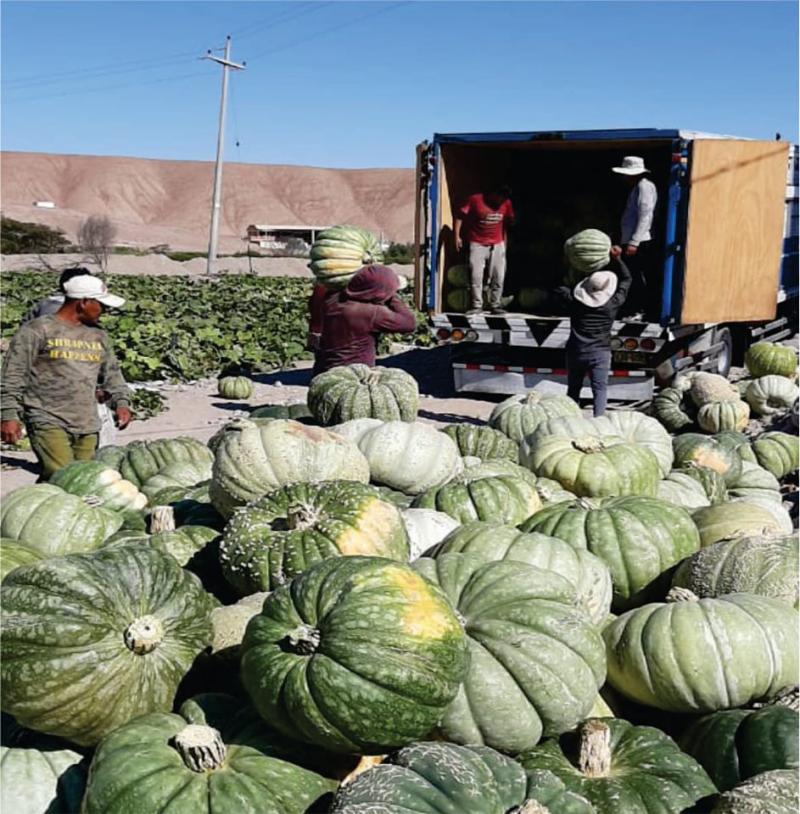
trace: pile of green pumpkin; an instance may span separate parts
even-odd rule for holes
[[[14,814],[242,813],[437,814],[669,814],[681,812],[795,813],[798,805],[798,541],[779,489],[798,469],[798,437],[776,431],[755,439],[733,431],[671,435],[655,417],[622,409],[588,420],[567,397],[532,393],[498,403],[487,424],[452,424],[442,430],[418,420],[417,382],[401,370],[354,365],[329,371],[312,380],[306,405],[269,405],[224,426],[207,444],[184,437],[102,448],[94,461],[69,464],[47,484],[23,487],[5,498],[0,515],[3,733],[0,804]]]

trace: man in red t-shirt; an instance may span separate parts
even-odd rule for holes
[[[458,252],[462,250],[462,225],[464,233],[463,237],[469,245],[469,261],[471,280],[471,307],[467,314],[481,313],[483,309],[483,283],[485,271],[488,265],[489,308],[492,314],[504,314],[501,302],[506,266],[506,229],[514,223],[514,213],[510,198],[511,192],[509,186],[500,186],[490,192],[472,194],[455,213],[454,222],[455,245]]]

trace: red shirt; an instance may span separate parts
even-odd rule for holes
[[[464,236],[468,242],[484,245],[495,245],[504,241],[506,224],[512,223],[514,219],[514,213],[510,199],[506,199],[497,210],[486,205],[483,194],[477,193],[468,197],[465,203],[458,211],[463,218],[465,231]]]

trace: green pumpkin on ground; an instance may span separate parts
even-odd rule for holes
[[[305,571],[314,564],[330,557],[362,555],[407,562],[409,557],[408,536],[398,507],[382,498],[372,486],[349,481],[329,481],[318,484],[293,484],[275,491],[237,511],[226,527],[220,549],[220,560],[225,578],[240,595],[277,588]]]
[[[654,397],[652,407],[654,416],[669,432],[676,433],[689,428],[694,424],[696,417],[696,410],[692,402],[684,398],[684,391],[671,387],[667,387],[658,392]]]
[[[664,479],[658,483],[656,496],[657,498],[690,511],[710,505],[709,498],[702,484],[695,478],[688,474],[685,469],[674,470]]]
[[[245,376],[226,376],[218,379],[218,390],[219,394],[222,398],[236,400],[246,400],[252,397],[254,390],[252,380]]]
[[[615,690],[641,704],[671,712],[702,713],[740,706],[775,694],[783,688],[796,683],[798,668],[798,614],[777,599],[743,593],[700,599],[686,589],[672,588],[666,604],[654,603],[625,613],[603,629],[608,658],[608,682]]]
[[[732,501],[714,506],[705,507],[694,511],[692,517],[699,532],[702,547],[706,547],[721,540],[741,536],[768,533],[785,533],[782,522],[767,507],[749,502]]]
[[[609,569],[614,587],[614,608],[623,609],[640,603],[659,587],[661,575],[674,565],[697,551],[700,545],[700,537],[691,516],[684,509],[656,498],[626,497],[595,500],[581,499],[544,508],[519,527],[524,531],[540,533],[557,537],[577,548],[585,548],[600,558]]]
[[[528,394],[512,396],[499,404],[493,410],[489,419],[489,426],[502,432],[518,444],[534,432],[541,423],[549,419],[564,416],[580,417],[582,414],[579,406],[571,399],[563,395],[543,394],[532,390]]]
[[[690,463],[715,470],[725,478],[726,483],[731,483],[741,474],[742,460],[738,453],[715,438],[696,433],[686,433],[673,438],[673,446],[675,457],[674,464],[675,468],[680,468]]]
[[[441,430],[455,442],[462,456],[473,456],[485,461],[499,459],[517,463],[519,458],[518,445],[505,434],[486,425],[464,424],[451,424]]]
[[[597,427],[601,436],[614,436],[622,438],[625,442],[640,445],[650,450],[657,459],[663,476],[667,475],[672,469],[674,458],[671,436],[657,420],[641,412],[630,410],[614,410],[599,418],[591,419],[592,423]]]
[[[294,404],[289,404],[263,405],[250,411],[250,418],[290,419],[299,421],[313,418],[312,414],[305,403],[298,403]]]
[[[709,501],[709,505],[716,505],[725,502],[728,498],[728,492],[725,478],[716,470],[705,466],[699,465],[689,461],[682,467],[681,471],[701,485]]]
[[[673,577],[673,586],[687,588],[700,597],[716,597],[731,593],[749,593],[776,598],[797,609],[800,589],[797,535],[770,535],[744,536],[721,540],[703,548],[680,564]]]
[[[142,483],[141,490],[150,500],[151,505],[160,505],[154,502],[154,498],[160,492],[166,489],[181,488],[189,489],[210,480],[212,472],[212,466],[210,461],[204,461],[199,463],[181,462],[167,465]]]
[[[366,483],[369,479],[369,465],[354,443],[324,428],[308,426],[289,420],[266,420],[261,425],[242,418],[229,423],[217,446],[211,484],[209,492],[215,507],[224,517],[230,517],[235,509],[287,484],[301,482],[320,482],[328,480],[352,480]]]
[[[756,464],[757,460],[751,446],[751,440],[748,436],[741,432],[733,431],[724,431],[715,434],[713,438],[723,446],[733,451],[737,452],[742,461]]]
[[[441,742],[420,742],[401,749],[338,790],[331,809],[332,814],[360,814],[364,812],[414,812],[418,814],[439,814],[446,812],[469,814],[504,814],[508,812],[553,812],[557,814],[594,814],[594,810],[588,802],[570,791],[552,773],[537,771],[526,773],[519,763],[485,746],[463,746]]]
[[[75,461],[59,469],[50,479],[49,483],[59,487],[68,493],[82,497],[90,495],[97,498],[100,506],[113,511],[141,511],[147,506],[147,496],[141,493],[133,483],[122,478],[119,472],[98,461]]]
[[[797,769],[800,764],[798,757],[798,712],[785,706],[775,705],[755,710],[741,709],[720,711],[696,720],[682,735],[679,741],[682,750],[696,759],[706,770],[719,791],[727,791],[744,780],[767,771],[779,769]]]
[[[185,525],[176,529],[150,534],[139,532],[119,532],[107,540],[103,545],[103,549],[116,548],[131,545],[145,545],[169,554],[174,557],[180,565],[194,571],[193,562],[211,543],[219,538],[219,533],[216,529],[197,525]]]
[[[541,569],[557,573],[573,585],[580,604],[586,609],[592,621],[599,626],[611,610],[612,586],[609,570],[600,558],[586,550],[574,547],[563,540],[538,533],[524,533],[515,528],[492,522],[472,522],[459,527],[428,552],[427,557],[437,558],[441,555],[455,552],[466,553],[480,558],[485,562],[508,560],[523,562]]]
[[[331,289],[343,289],[357,271],[364,266],[383,262],[383,251],[378,237],[371,232],[352,225],[337,225],[318,232],[310,252],[311,261],[308,265],[318,282]]]
[[[599,814],[678,814],[690,809],[693,804],[715,792],[715,787],[702,767],[691,757],[681,752],[672,739],[657,729],[647,726],[635,726],[624,720],[605,718],[584,721],[577,732],[566,733],[557,740],[549,740],[532,750],[519,755],[517,759],[526,770],[546,770],[556,775],[569,790],[587,799]]]
[[[605,677],[605,662],[600,635],[583,608],[579,608],[574,586],[557,573],[512,560],[485,563],[483,557],[462,553],[450,553],[415,561],[413,568],[430,582],[439,585],[463,621],[470,649],[469,669],[459,692],[438,723],[444,738],[455,743],[485,745],[513,755],[534,745],[544,736],[559,734],[575,726],[591,709]],[[556,676],[559,687],[557,694],[552,688]]]
[[[745,365],[752,376],[756,378],[768,375],[778,375],[783,377],[792,378],[795,374],[798,363],[797,355],[792,348],[775,343],[763,342],[754,343],[745,353]]]
[[[326,559],[268,596],[261,613],[250,621],[241,648],[241,679],[259,714],[282,733],[333,751],[381,754],[425,736],[433,728],[458,691],[468,666],[467,642],[461,624],[441,591],[403,564],[380,558],[354,556]]]
[[[795,384],[785,377],[776,375],[768,375],[759,378],[750,383],[746,392],[745,397],[750,406],[757,415],[765,416],[788,412],[800,392]]]
[[[743,460],[741,475],[731,483],[728,492],[728,499],[759,497],[772,500],[780,504],[782,500],[780,483],[771,473],[757,465]]]
[[[239,699],[221,694],[206,694],[186,701],[177,713],[150,713],[127,723],[106,737],[98,747],[90,768],[82,814],[124,814],[137,810],[157,814],[226,814],[235,810],[244,814],[301,814],[324,810],[337,782],[318,773],[320,760],[312,751],[270,730],[253,709]]]
[[[796,814],[800,805],[800,790],[798,786],[798,775],[796,770],[773,770],[755,776],[744,781],[732,789],[719,795],[710,814]]]
[[[722,401],[703,405],[699,410],[697,416],[697,422],[702,429],[709,433],[717,433],[721,431],[740,431],[746,427],[750,419],[750,408],[747,402],[741,401]]]
[[[3,537],[0,541],[0,582],[6,575],[19,566],[31,564],[41,561],[43,558],[39,552],[13,539]]]
[[[758,465],[770,472],[773,476],[780,480],[793,472],[797,471],[800,460],[800,442],[797,436],[782,432],[765,432],[758,436],[752,445],[753,452],[756,458]]]
[[[0,536],[15,540],[45,557],[54,557],[66,554],[88,552],[97,548],[123,525],[122,514],[95,505],[52,484],[37,484],[20,488],[5,496],[0,507]]]
[[[384,421],[414,421],[417,415],[419,399],[418,385],[414,377],[400,369],[381,367],[372,367],[362,364],[352,364],[331,369],[314,377],[310,383],[307,398],[309,410],[320,423],[325,426],[340,424],[353,419],[374,418]]]
[[[195,576],[184,571],[171,556],[147,547],[128,547],[52,559],[13,570],[4,580],[0,594],[3,606],[0,672],[3,686],[2,708],[13,715],[24,725],[89,747],[130,719],[147,712],[170,709],[176,688],[197,655],[211,643],[211,613],[213,602]]]

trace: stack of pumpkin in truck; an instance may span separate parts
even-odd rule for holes
[[[206,445],[191,438],[165,438],[100,449],[95,459],[66,465],[49,483],[21,487],[4,498],[1,516],[3,737],[0,786],[2,811],[173,814],[300,814],[304,812],[455,814],[676,814],[687,811],[795,813],[798,806],[798,544],[795,520],[782,501],[798,471],[796,355],[790,348],[761,342],[748,355],[749,376],[736,385],[713,373],[680,375],[655,401],[651,415],[620,409],[591,420],[563,395],[522,394],[497,403],[487,423],[453,423],[441,429],[420,419],[418,383],[401,369],[356,365],[333,369],[312,379],[305,404],[264,404],[223,426]],[[247,399],[248,382],[225,381],[220,388]],[[754,434],[753,415],[774,423]]]

